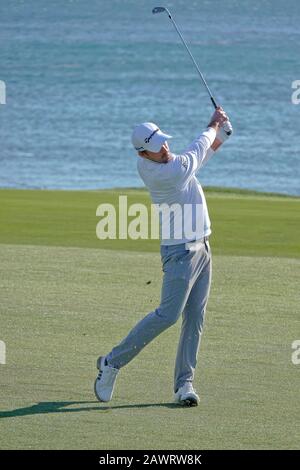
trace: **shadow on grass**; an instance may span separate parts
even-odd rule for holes
[[[0,411],[0,419],[5,418],[18,417],[39,414],[58,413],[69,413],[86,411],[106,411],[120,409],[136,409],[156,407],[178,408],[179,405],[172,403],[158,403],[136,404],[124,405],[110,406],[108,405],[104,406],[76,407],[69,409],[65,407],[76,405],[99,404],[99,401],[67,401],[65,402],[40,402],[32,406],[6,411]]]

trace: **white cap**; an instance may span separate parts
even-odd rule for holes
[[[141,151],[148,150],[152,152],[159,152],[164,142],[169,139],[173,137],[162,132],[155,124],[150,122],[146,122],[139,125],[134,128],[132,135],[132,143],[137,151]]]

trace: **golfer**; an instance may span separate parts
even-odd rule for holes
[[[105,356],[100,356],[97,361],[98,374],[94,386],[96,397],[104,403],[111,400],[117,375],[122,367],[129,363],[141,350],[157,336],[175,323],[182,314],[182,324],[175,364],[174,383],[175,402],[184,406],[197,406],[200,399],[193,387],[193,382],[211,281],[211,252],[209,244],[209,235],[211,234],[210,221],[204,194],[195,174],[228,137],[232,130],[231,124],[222,108],[217,108],[204,132],[196,138],[182,155],[171,154],[167,141],[172,137],[162,132],[155,124],[149,122],[138,125],[133,131],[132,142],[139,155],[137,164],[139,173],[150,193],[153,202],[160,211],[161,260],[162,258],[163,279],[160,305],[138,322],[125,338]]]

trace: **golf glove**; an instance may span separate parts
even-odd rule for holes
[[[216,138],[223,143],[229,138],[233,131],[232,125],[231,124],[229,120],[228,120],[219,128],[217,133]]]
[[[222,127],[219,128],[216,135],[216,139],[218,139],[222,144],[229,138],[233,131],[232,125],[231,124],[229,120],[224,123]],[[203,160],[202,161],[202,165],[200,166],[204,166],[207,162],[213,155],[218,149],[218,147],[215,151],[211,148],[209,148]]]

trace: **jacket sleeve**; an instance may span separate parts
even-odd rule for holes
[[[207,153],[215,139],[216,135],[216,130],[210,127],[194,140],[190,146],[186,150],[183,154],[175,156],[172,161],[168,163],[170,174],[173,184],[178,187],[185,186],[200,168],[205,158]]]

